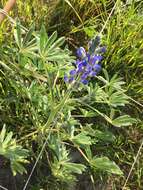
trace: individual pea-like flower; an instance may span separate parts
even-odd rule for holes
[[[70,83],[77,80],[75,79],[77,79],[82,83],[85,85],[89,83],[90,78],[94,77],[100,72],[101,68],[101,62],[103,59],[103,58],[102,54],[106,52],[106,47],[101,47],[100,44],[100,38],[98,35],[96,38],[91,41],[90,41],[89,45],[88,52],[82,47],[78,48],[77,51],[77,55],[79,59],[77,59],[75,63],[74,62],[75,68],[71,70],[70,69],[69,75],[65,75],[64,77],[64,81]]]
[[[82,59],[86,58],[86,52],[84,48],[82,47],[81,47],[77,49],[77,56]]]

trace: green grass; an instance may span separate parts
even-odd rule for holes
[[[23,3],[22,1],[18,0],[16,7],[11,15],[13,18],[18,17],[21,21],[22,24],[28,28],[34,22],[38,30],[43,22],[49,34],[56,30],[58,31],[58,36],[66,35],[66,41],[71,49],[75,52],[75,48],[81,46],[87,47],[87,43],[90,38],[99,33],[107,18],[114,4],[114,1],[100,0],[75,0],[71,1],[65,0],[61,1],[56,0],[49,3],[47,1],[29,0]],[[117,72],[122,77],[126,83],[126,88],[129,96],[143,104],[143,20],[143,14],[142,9],[143,5],[142,1],[126,5],[124,5],[122,1],[118,0],[117,6],[103,33],[103,42],[107,47],[107,51],[103,65],[107,70],[110,76]],[[42,115],[38,114],[36,109],[31,102],[27,101],[27,93],[28,93],[23,84],[26,84],[27,77],[24,73],[23,68],[19,68],[21,70],[15,71],[14,75],[4,71],[4,75],[2,78],[2,87],[3,87],[1,99],[2,103],[2,121],[8,125],[20,140],[19,141],[23,146],[26,141],[27,147],[31,146],[30,143],[36,140],[41,142],[37,136],[33,134],[36,126],[44,122],[48,116],[49,110],[45,111],[41,110]],[[108,183],[106,189],[119,190],[123,184],[129,172],[141,142],[143,129],[142,123],[143,119],[142,111],[142,107],[131,101],[131,105],[122,110],[122,111],[127,113],[140,120],[137,125],[120,130],[116,129],[111,129],[112,132],[118,136],[115,142],[106,146],[102,141],[96,148],[97,152],[108,155],[111,159],[113,158],[123,171],[126,177],[122,178],[114,176],[97,174],[93,177],[96,183]],[[7,62],[9,56],[10,57],[13,62],[13,55],[9,48],[9,47],[13,47],[13,38],[12,33],[9,32],[12,28],[8,21],[5,21],[2,26],[0,33],[0,41],[2,45],[1,47],[0,54],[3,60]],[[142,163],[143,152],[141,152],[127,185],[127,190],[142,190],[143,186],[142,182],[143,170],[143,161]],[[66,185],[53,177],[50,176],[42,178],[43,173],[39,173],[41,180],[36,178],[37,184],[35,188],[46,187],[57,190],[66,189]],[[40,85],[39,87],[37,83],[33,85],[33,98],[36,106],[39,106],[39,101],[49,92],[44,85]],[[33,73],[29,75],[28,83],[32,83],[34,77]],[[38,166],[37,172],[46,164],[44,159],[42,166]],[[17,86],[17,77],[20,82],[20,86]],[[52,186],[54,180],[55,187]]]

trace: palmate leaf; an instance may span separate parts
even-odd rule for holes
[[[64,44],[65,40],[65,37],[62,37],[60,38],[53,43],[48,50],[49,53],[51,51],[58,47],[60,47]]]
[[[95,130],[95,138],[99,140],[99,141],[108,142],[113,142],[115,140],[115,136],[110,132],[109,131],[103,132],[99,130]]]
[[[104,86],[100,86],[97,84],[96,83],[96,88],[92,89],[92,85],[90,88],[91,88],[89,92],[90,93],[92,97],[91,97],[93,100],[95,96],[95,102],[107,104],[111,107],[125,106],[125,105],[129,103],[129,97],[124,93],[125,91],[126,90],[122,89],[122,85],[125,83],[120,79],[122,78],[117,78],[117,75],[114,75],[110,80],[108,74],[106,70],[104,70],[105,78],[105,80],[103,77],[99,76],[98,79],[104,83]],[[91,93],[92,91],[92,95]]]
[[[76,176],[73,174],[82,174],[85,170],[86,168],[87,167],[82,164],[74,163],[68,161],[64,162],[58,162],[57,159],[54,159],[54,161],[51,165],[51,169],[53,174],[56,178],[62,180],[60,181],[68,182],[72,182],[76,180]]]
[[[64,59],[68,59],[69,57],[65,52],[65,51],[60,48],[64,43],[65,42],[65,38],[63,37],[57,39],[57,32],[54,32],[49,38],[46,31],[46,30],[44,26],[43,25],[40,32],[40,36],[38,37],[37,38],[37,45],[39,52],[39,53],[42,58],[42,59],[46,59],[48,61],[56,61]]]
[[[55,62],[63,61],[64,63],[65,59],[67,62],[71,61],[70,55],[69,57],[70,51],[67,49],[63,49],[60,47],[64,44],[65,40],[65,37],[61,37],[57,39],[57,32],[52,32],[54,33],[50,36],[49,37],[44,26],[41,27],[40,33],[35,32],[34,30],[35,28],[33,24],[30,29],[22,35],[23,31],[20,27],[18,23],[14,32],[14,34],[15,40],[18,47],[18,55],[22,56],[23,60],[25,58],[27,63],[28,61],[26,58],[32,58],[32,59],[36,58],[40,58],[44,61]]]
[[[120,169],[116,164],[116,163],[110,160],[109,159],[108,157],[104,157],[96,158],[98,157],[93,157],[93,158],[90,162],[90,163],[93,168],[93,169],[98,170],[105,172],[106,172],[119,175],[123,175],[122,171]]]
[[[57,144],[54,144],[54,148],[55,149],[51,148],[55,151],[56,155],[54,155],[54,160],[51,164],[51,169],[54,176],[62,181],[74,181],[75,179],[74,173],[75,174],[82,174],[83,170],[84,172],[86,168],[83,164],[74,163],[70,162],[69,153],[69,152],[63,144],[61,145],[60,141],[58,140],[54,142]]]
[[[35,27],[34,26],[33,24],[27,32],[26,31],[24,35],[26,36],[24,37],[23,38],[22,32],[23,32],[19,24],[17,22],[16,29],[14,31],[14,35],[16,43],[19,48],[18,51],[19,51],[18,53],[23,56],[27,57],[31,57],[35,56],[34,57],[38,55],[34,52],[38,49],[36,45],[36,38],[33,36]]]
[[[75,143],[79,145],[91,145],[92,144],[92,140],[90,136],[89,136],[87,132],[83,131],[85,132],[82,132],[72,138],[71,140]]]
[[[29,162],[26,159],[28,155],[28,150],[24,149],[20,146],[16,144],[16,140],[12,138],[13,134],[12,132],[7,133],[5,127],[6,126],[4,126],[0,134],[0,155],[2,155],[8,159],[10,160],[11,168],[14,175],[16,175],[17,172],[22,174],[23,172],[27,172],[22,164]]]
[[[86,168],[87,167],[82,164],[68,162],[64,164],[64,167],[70,171],[71,173],[82,174],[83,170],[84,172]]]
[[[102,102],[100,103],[106,102],[104,103],[108,102],[108,95],[102,88],[97,85],[96,90],[96,100],[98,103]]]
[[[96,141],[99,142],[97,141],[106,142],[113,142],[115,139],[115,137],[111,132],[107,131],[102,131],[95,129],[88,125],[87,126],[85,130],[89,133],[88,134],[94,138],[95,138]]]
[[[32,36],[33,34],[35,29],[35,25],[34,24],[32,25],[31,26],[25,36],[23,40],[23,45],[26,46],[27,46],[28,43],[29,45],[30,40],[31,42]]]
[[[124,105],[129,103],[128,98],[123,92],[119,91],[118,91],[114,93],[109,97],[109,104],[113,106],[113,107],[122,106],[126,106]]]
[[[104,78],[101,76],[98,77],[98,79],[104,83],[105,85],[106,83],[106,93],[107,91],[109,96],[110,95],[115,91],[119,91],[122,92],[120,91],[124,92],[125,91],[122,86],[125,84],[125,83],[121,77],[118,77],[117,73],[116,75],[115,73],[111,79],[110,78],[108,74],[107,70],[103,69],[104,74],[105,78]]]
[[[45,50],[44,48],[45,52],[47,48],[48,49],[54,42],[57,38],[58,36],[57,35],[57,31],[53,32],[52,34],[48,39],[45,45]]]
[[[68,54],[65,54],[64,51],[58,48],[54,49],[56,50],[51,50],[46,52],[46,57],[47,61],[52,62],[59,62],[60,61],[69,59],[69,58]]]
[[[133,118],[128,115],[123,115],[121,116],[120,116],[117,118],[113,120],[112,121],[112,125],[116,126],[117,127],[127,126],[132,125],[132,124],[137,122],[137,120]]]
[[[20,162],[19,160],[14,160],[12,161],[11,162],[11,166],[13,173],[14,177],[17,173],[17,172],[21,174],[26,173],[26,169],[24,167]]]
[[[94,117],[95,115],[95,113],[91,111],[89,111],[85,109],[80,108],[80,110],[83,116],[86,117]]]
[[[114,91],[115,90],[119,91],[117,90],[119,90],[123,92],[125,91],[122,86],[125,84],[125,83],[122,78],[117,76],[117,74],[115,74],[110,80],[109,85],[108,83],[109,87],[109,92],[111,95]]]

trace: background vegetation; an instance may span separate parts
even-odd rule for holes
[[[109,82],[106,71],[102,71],[101,76],[110,83],[112,81],[111,87],[120,82],[116,78],[112,78],[116,73],[125,82],[124,86],[115,90],[123,96],[120,101],[125,106],[121,106],[116,102],[116,106],[106,100],[111,97],[110,90],[99,81],[99,88],[93,83],[90,88],[74,91],[69,101],[58,118],[52,132],[52,136],[45,151],[36,168],[29,185],[29,189],[65,189],[103,189],[107,190],[112,189],[122,189],[143,138],[143,114],[142,110],[143,98],[143,11],[143,1],[125,1],[118,0],[114,11],[103,32],[102,43],[108,48],[101,66],[107,70],[109,77]],[[36,41],[40,35],[41,42],[48,32],[48,36],[53,36],[53,32],[57,30],[58,38],[65,35],[65,42],[69,47],[65,47],[62,43],[57,45],[53,51],[57,48],[59,57],[46,57],[50,63],[54,61],[60,66],[68,64],[75,58],[70,54],[74,55],[77,47],[84,46],[87,50],[88,41],[100,32],[108,17],[116,1],[98,0],[72,0],[74,1],[62,0],[45,1],[43,0],[28,0],[25,2],[18,0],[17,5],[11,14],[12,18],[19,18],[21,24],[30,31],[31,36],[27,35],[27,32],[21,31],[19,27],[13,27],[7,19],[2,25],[0,33],[1,54],[1,72],[0,123],[3,133],[1,133],[1,144],[4,144],[4,136],[8,136],[5,147],[8,153],[4,154],[1,147],[1,155],[11,161],[13,171],[17,173],[23,173],[25,170],[22,163],[26,163],[27,175],[17,175],[15,181],[23,181],[27,179],[38,155],[45,137],[41,128],[46,122],[52,105],[51,93],[49,89],[47,70],[52,72],[50,77],[52,82],[59,68],[44,64],[40,52],[38,59],[33,53],[42,51]],[[143,153],[141,149],[139,157],[136,162],[125,189],[138,190],[143,189]],[[114,126],[92,110],[96,108],[102,113],[112,116],[114,110],[118,115],[129,115],[137,120],[133,125],[129,124],[120,128]],[[59,75],[57,88],[53,95],[58,105],[65,95],[66,85],[62,82],[63,72],[68,72],[69,68],[65,68]],[[96,155],[104,160],[97,160],[89,164],[87,159]],[[82,105],[74,101],[78,96],[82,98],[79,100],[85,102],[87,105]],[[18,189],[22,189],[23,184],[16,183]],[[74,180],[73,169],[79,182]],[[71,138],[72,129],[75,130],[75,136]],[[12,133],[7,131],[12,131],[16,141],[12,141]],[[61,157],[64,164],[61,166],[59,162]],[[9,162],[4,160],[6,167],[8,167]],[[94,164],[101,167],[94,169]],[[46,29],[41,30],[42,23]],[[63,125],[70,127],[67,129],[63,128]],[[23,39],[25,39],[25,43],[21,45]],[[6,1],[1,1],[2,6]],[[35,28],[30,27],[35,23]],[[127,121],[123,120],[123,126]],[[124,93],[130,97],[126,98]],[[91,154],[89,150],[91,144]],[[70,155],[73,160],[69,160]],[[107,156],[112,162],[107,160]],[[120,175],[122,170],[124,175]],[[97,97],[94,99],[95,92]],[[71,127],[76,125],[75,129]],[[60,142],[66,142],[64,145]],[[72,165],[73,162],[78,165]],[[68,48],[73,52],[69,52]],[[85,165],[87,168],[85,173]],[[27,160],[27,155],[30,155]],[[101,88],[104,92],[99,90]],[[55,129],[58,133],[54,132]]]

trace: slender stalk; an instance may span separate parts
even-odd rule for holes
[[[82,104],[86,106],[92,110],[97,113],[101,116],[107,121],[112,124],[112,120],[106,115],[103,113],[102,113],[98,110],[88,104],[87,104],[84,102],[77,99],[74,99],[81,104]]]
[[[23,190],[26,190],[28,184],[30,180],[37,165],[40,159],[40,157],[41,157],[47,143],[51,133],[51,129],[49,133],[49,134],[46,139],[39,154],[34,165],[28,178],[25,185],[24,184]]]
[[[8,190],[8,189],[0,185],[0,188],[4,190]]]
[[[89,159],[88,158],[80,148],[81,147],[77,147],[78,150],[88,163],[90,163]]]
[[[27,190],[26,189],[31,178],[38,163],[40,159],[40,157],[41,157],[43,152],[45,148],[47,143],[48,143],[48,140],[51,134],[52,128],[53,127],[51,127],[48,135],[44,143],[38,156],[34,165],[28,178],[23,188],[23,190]],[[55,112],[53,115],[53,112],[51,112],[47,122],[46,125],[47,128],[49,128],[51,124],[51,123],[53,120],[55,116]]]
[[[143,104],[142,104],[134,99],[128,96],[129,99],[135,103],[143,108]]]
[[[82,155],[89,164],[90,162],[90,160],[88,158],[80,148],[81,147],[77,147],[78,150]],[[94,178],[92,174],[90,174],[90,178],[93,185],[93,189],[96,190],[95,187],[95,183]]]
[[[103,35],[102,34],[108,23],[116,7],[118,3],[118,0],[117,0],[115,4],[114,5],[114,6],[111,11],[107,19],[106,18],[106,22],[105,22],[103,27],[102,28],[102,29],[99,34],[99,35]]]
[[[143,138],[142,141],[137,153],[133,163],[130,170],[125,182],[122,189],[123,190],[127,189],[126,188],[126,186],[130,177],[136,163],[140,153],[143,146]]]

